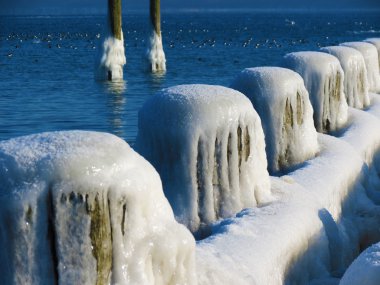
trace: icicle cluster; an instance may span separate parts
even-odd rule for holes
[[[112,36],[107,36],[104,40],[100,50],[99,61],[99,65],[97,68],[97,75],[96,75],[99,80],[104,80],[115,81],[123,79],[123,67],[126,63],[123,35],[121,40],[117,39]]]
[[[299,73],[303,79],[310,96],[310,100],[314,110],[314,124],[318,132],[328,132],[337,130],[346,124],[347,120],[347,111],[348,107],[343,90],[344,74],[339,62],[337,58],[329,54],[318,52],[296,52],[285,55],[283,62],[283,66],[291,69]]]
[[[2,207],[0,209],[0,259],[1,263],[0,272],[2,284],[95,284],[99,285],[116,284],[196,284],[194,262],[194,239],[185,227],[176,222],[169,204],[163,194],[160,178],[151,165],[134,151],[122,140],[112,135],[86,132],[57,132],[18,138],[0,143],[0,198]]]
[[[314,156],[318,151],[317,133],[313,123],[313,110],[309,100],[309,96],[302,79],[298,74],[288,69],[276,67],[261,67],[257,68],[248,68],[242,71],[232,83],[231,87],[245,94],[252,102],[255,109],[261,118],[265,135],[268,163],[270,172],[275,173],[295,165],[301,163]]]
[[[353,48],[359,51],[363,55],[367,69],[367,73],[369,85],[369,91],[374,92],[380,92],[380,81],[379,60],[378,53],[376,47],[372,44],[364,42],[347,42],[340,45]]]
[[[321,51],[328,53],[338,58],[344,72],[344,93],[345,93],[348,105],[352,107],[361,109],[369,106],[370,102],[368,91],[369,88],[367,76],[367,71],[364,59],[361,53],[354,49],[349,47],[339,46],[322,47]]]
[[[232,216],[242,209],[248,207],[253,207],[268,200],[270,190],[265,149],[264,137],[260,120],[251,103],[244,95],[237,91],[220,86],[198,85],[184,85],[165,89],[149,99],[140,111],[139,116],[139,128],[136,146],[139,152],[154,165],[160,174],[163,182],[165,195],[169,199],[178,220],[185,224],[195,233],[202,232],[202,228],[220,218]]]
[[[151,71],[155,72],[164,71],[166,70],[166,61],[165,54],[163,49],[162,38],[161,34],[159,35],[153,28],[152,30],[152,34],[149,40],[149,45],[146,54],[147,60],[148,60]]]

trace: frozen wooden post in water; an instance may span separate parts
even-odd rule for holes
[[[149,44],[146,56],[149,64],[149,69],[153,72],[158,72],[166,70],[166,60],[165,55],[163,50],[161,30],[161,25],[160,4],[160,0],[150,0],[150,20],[152,29],[148,45]]]
[[[254,107],[257,111],[262,121],[265,136],[269,170],[272,173],[277,173],[301,163],[313,157],[318,151],[317,133],[313,123],[313,110],[309,99],[309,95],[299,74],[291,70],[278,67],[259,67],[255,68],[248,68],[242,71],[236,78],[230,87],[244,93],[251,101]]]
[[[103,40],[103,43],[101,47],[99,57],[100,57],[99,61],[100,63],[97,71],[97,75],[98,79],[102,80],[115,81],[123,79],[123,67],[126,63],[123,34],[122,29],[122,9],[121,0],[108,0],[108,14],[106,34]]]
[[[207,234],[208,226],[219,218],[231,217],[244,208],[252,207],[267,201],[270,192],[269,177],[267,170],[264,136],[260,120],[250,101],[240,92],[220,86],[201,85],[195,84],[178,86],[165,89],[149,99],[140,111],[139,116],[139,128],[136,147],[156,168],[162,178],[165,194],[172,206],[177,219],[188,226],[192,232],[201,237]]]
[[[75,131],[47,133],[14,139],[0,143],[0,246],[0,273],[2,284],[73,284],[96,285],[119,284],[196,284],[194,262],[195,241],[189,231],[175,221],[172,209],[164,196],[159,175],[149,163],[134,151],[121,139],[109,134]]]

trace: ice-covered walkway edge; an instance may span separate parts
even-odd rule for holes
[[[380,100],[377,94],[371,94],[372,105],[365,111],[349,108],[347,127],[334,137],[327,135],[319,134],[318,140],[321,147],[319,155],[303,164],[300,168],[281,177],[271,177],[272,189],[277,201],[258,208],[244,210],[231,219],[224,220],[213,227],[213,234],[205,240],[198,242],[196,255],[199,284],[303,284],[311,282],[315,284],[337,284],[345,270],[360,251],[380,239],[379,226],[380,222],[379,191],[379,164],[378,160],[380,145]]]

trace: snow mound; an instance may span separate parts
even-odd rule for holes
[[[255,109],[261,118],[265,135],[268,163],[270,172],[275,173],[295,165],[301,163],[314,156],[318,151],[317,134],[313,122],[313,110],[309,98],[308,92],[304,86],[303,79],[296,73],[288,69],[276,67],[259,67],[257,68],[248,68],[242,71],[232,83],[231,87],[245,94],[251,101]]]
[[[270,199],[269,184],[264,137],[260,119],[248,98],[239,92],[225,87],[206,85],[182,85],[163,90],[148,100],[139,112],[138,135],[136,145],[137,150],[157,169],[163,181],[164,191],[172,206],[177,219],[188,226],[192,232],[202,235],[207,231],[208,225],[218,219],[231,216],[242,209],[248,207],[253,207]]]
[[[343,69],[344,73],[344,93],[345,93],[348,105],[352,107],[361,109],[367,107],[370,103],[368,92],[369,87],[368,85],[367,72],[365,63],[364,58],[361,53],[354,49],[349,47],[341,46],[331,46],[322,48],[321,51],[328,53],[338,58]]]
[[[195,244],[193,238],[186,228],[176,222],[169,204],[163,194],[159,176],[150,164],[135,152],[122,140],[112,135],[100,133],[73,131],[41,134],[18,138],[0,143],[0,198],[2,206],[0,210],[0,242],[2,250],[0,254],[0,275],[4,284],[195,284],[194,252]]]
[[[121,40],[117,39],[112,36],[108,36],[104,39],[100,49],[99,57],[96,77],[99,80],[104,80],[115,81],[123,79],[123,67],[126,63],[126,60],[124,46],[123,32]]]
[[[374,45],[376,48],[378,52],[379,66],[379,70],[380,68],[380,38],[369,38],[364,41]]]
[[[347,270],[341,280],[340,285],[363,285],[361,284],[370,285],[378,285],[380,278],[380,242],[366,249],[352,264]]]
[[[166,60],[162,42],[162,36],[157,34],[155,30],[153,28],[152,33],[152,34],[149,40],[149,46],[147,50],[146,55],[147,59],[149,62],[150,67],[152,72],[165,71],[166,69]]]
[[[285,55],[283,62],[283,66],[291,69],[299,73],[304,80],[305,86],[309,93],[311,102],[314,110],[314,121],[317,131],[322,132],[328,132],[338,130],[346,124],[347,116],[347,104],[343,89],[344,73],[337,58],[329,54],[318,52],[296,52]]]
[[[376,47],[372,44],[364,42],[346,42],[346,43],[339,44],[343,46],[347,46],[355,49],[362,53],[366,64],[368,80],[369,84],[369,91],[374,92],[380,92],[380,81],[379,62],[379,58],[378,53]]]

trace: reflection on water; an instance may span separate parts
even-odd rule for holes
[[[113,94],[125,94],[125,93],[127,89],[127,83],[125,80],[121,79],[120,80],[114,81],[108,81],[104,82],[104,84],[106,88],[106,93]]]
[[[106,89],[107,97],[107,104],[110,109],[110,115],[109,122],[113,133],[120,137],[125,137],[125,130],[124,132],[125,126],[123,116],[125,112],[125,107],[127,100],[126,101],[127,82],[124,80],[120,80],[116,81],[111,81],[113,82],[108,81],[104,83]]]

